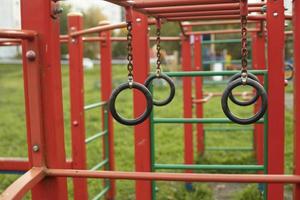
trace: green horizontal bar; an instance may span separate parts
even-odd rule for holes
[[[111,186],[106,186],[100,193],[95,196],[92,200],[97,200],[101,198],[109,191],[110,187]]]
[[[99,102],[97,103],[96,103],[84,106],[84,109],[85,111],[100,107],[101,107],[107,104],[107,102]]]
[[[206,147],[205,150],[208,151],[252,151],[255,150],[251,147],[237,147],[233,148],[229,147]]]
[[[234,70],[230,71],[190,71],[172,72],[166,72],[164,73],[171,77],[186,77],[203,76],[231,76],[237,73],[240,73],[240,71]],[[267,73],[267,70],[248,70],[248,72],[249,72],[256,75],[263,75]]]
[[[98,133],[86,139],[85,142],[87,144],[98,138],[103,136],[109,132],[106,130],[105,131]]]
[[[110,160],[106,159],[104,160],[90,169],[93,171],[97,170],[101,168],[105,165],[109,163],[107,162]]]
[[[240,64],[241,62],[241,60],[231,60],[230,62],[222,60],[217,60],[219,61],[215,60],[211,60],[209,61],[205,61],[201,62],[204,64],[208,64],[221,63],[227,63],[236,64]],[[251,63],[253,62],[250,60],[248,60],[249,65]]]
[[[153,121],[153,123],[178,123],[201,123],[205,124],[210,123],[235,123],[230,120],[226,118],[154,118]],[[262,123],[265,121],[262,119],[255,123]]]
[[[155,164],[154,167],[156,169],[173,169],[192,170],[264,170],[264,166],[262,165],[205,165],[201,164],[197,165],[196,164],[192,165],[178,164]]]
[[[224,127],[222,128],[205,128],[204,131],[218,131],[222,132],[233,131],[253,131],[254,129],[250,127],[248,128],[244,127],[246,128],[240,127]]]
[[[202,41],[202,44],[212,44],[225,43],[223,44],[228,43],[241,43],[241,40],[239,39],[229,39],[227,40],[210,40]],[[252,42],[248,40],[248,43]]]

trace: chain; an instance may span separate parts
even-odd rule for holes
[[[160,39],[161,33],[160,28],[157,28],[156,35],[157,36],[156,41],[157,58],[157,60],[156,65],[157,63],[156,70],[156,75],[159,76],[161,72],[161,66],[160,68],[161,64],[161,47],[160,43],[161,41],[161,37]]]
[[[241,33],[242,37],[241,42],[242,47],[241,50],[241,62],[242,66],[241,73],[243,82],[245,83],[248,76],[247,69],[248,62],[247,59],[248,54],[247,43],[247,16],[241,16]]]
[[[129,84],[132,84],[133,82],[133,61],[132,63],[133,58],[132,49],[133,51],[132,44],[132,26],[131,22],[127,22],[127,32],[128,30],[127,37],[127,43],[128,41],[127,48],[128,52],[127,57],[128,62],[127,66],[128,74],[128,78]]]

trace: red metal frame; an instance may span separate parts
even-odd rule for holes
[[[203,70],[202,67],[202,39],[201,35],[195,35],[194,38],[194,67],[196,71],[200,71]],[[203,124],[198,122],[197,127],[197,152],[199,155],[203,153],[204,153],[204,133]],[[195,98],[198,99],[203,99],[203,86],[202,77],[195,77]],[[203,104],[201,103],[197,103],[196,106],[196,117],[199,118],[203,118]]]
[[[300,12],[299,14],[300,6],[300,2],[298,1],[293,1],[293,23],[294,45],[294,70],[295,68],[294,77],[294,174],[299,176],[300,172],[300,120],[300,108],[299,104],[300,100],[300,57],[299,59],[300,51],[300,25],[299,27],[300,19]],[[294,187],[294,200],[296,200],[300,198],[300,184],[296,184]]]
[[[99,37],[103,37],[105,40],[100,42],[101,64],[100,68],[101,72],[100,81],[101,79],[101,100],[107,102],[108,102],[112,89],[112,65],[111,60],[112,62],[111,40],[111,35],[110,31],[105,31],[100,33],[99,32]],[[114,146],[114,131],[113,120],[111,115],[109,112],[108,121],[108,140],[109,150],[108,154],[109,158],[109,168],[111,168],[106,170],[113,170],[115,169]],[[107,199],[111,199],[110,200],[114,199],[114,198],[116,191],[115,181],[113,179],[110,183],[110,189],[107,195]],[[107,112],[107,110],[103,110],[102,117],[103,120],[102,124],[104,129],[104,123],[105,125],[104,118],[105,112]],[[106,150],[105,146],[103,145],[103,149],[104,155]],[[105,145],[104,138],[103,139],[103,143]]]
[[[253,32],[252,35],[252,63],[253,69],[257,69],[257,70],[266,68],[265,45],[265,32]],[[264,125],[262,124],[255,124],[254,127],[254,145],[256,157],[257,164],[259,165],[263,165],[264,161],[264,154],[263,156],[264,148]],[[262,102],[257,102],[255,105],[254,112],[256,113],[260,107],[261,103]],[[258,77],[258,78],[262,84],[263,82],[263,77]],[[257,26],[262,26],[261,24],[257,24]]]
[[[73,169],[86,169],[86,149],[85,140],[86,136],[85,131],[84,96],[84,86],[83,57],[83,44],[82,35],[77,37],[70,37],[68,42],[69,56],[70,99],[71,123],[72,154],[72,165]],[[74,200],[88,200],[87,182],[85,179],[75,178],[73,179],[74,195]],[[78,13],[70,13],[68,16],[68,29],[69,33],[82,30],[83,24],[82,15]]]
[[[279,0],[275,2],[269,1],[267,3],[267,34],[268,42],[267,40],[268,49],[267,56],[268,60],[267,64],[268,68],[268,78],[269,82],[268,95],[268,163],[268,174],[284,174],[284,162],[285,126],[285,122],[284,86],[284,70],[282,70],[284,64],[283,60],[284,56],[284,7],[283,0]],[[282,184],[268,184],[268,199],[273,200],[283,200],[284,189]]]
[[[192,106],[192,78],[190,77],[185,77],[181,80],[183,80],[183,109],[184,109],[183,113],[183,117],[186,118],[191,118],[193,117]],[[193,140],[193,125],[191,124],[184,124],[184,156],[185,164],[193,164],[194,162]],[[182,36],[181,47],[182,63],[181,63],[183,72],[184,71],[192,71],[192,64],[191,59],[192,57],[191,52],[191,48],[190,37],[186,37]],[[191,170],[187,170],[187,172],[191,172]],[[192,27],[188,27],[189,30]]]

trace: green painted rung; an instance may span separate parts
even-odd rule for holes
[[[235,123],[230,120],[226,118],[154,118],[153,121],[153,123],[188,123],[201,123],[205,124],[212,123]],[[257,123],[262,123],[265,121],[262,119],[256,122]]]
[[[222,132],[237,131],[252,131],[255,129],[248,127],[250,128],[234,127],[224,127],[222,128],[205,128],[204,131],[217,131]]]
[[[252,151],[255,150],[251,147],[233,147],[235,148],[229,147],[206,147],[205,150],[208,151]]]
[[[109,191],[110,187],[111,186],[106,186],[100,193],[95,196],[92,200],[97,200],[101,198]]]
[[[105,165],[109,163],[107,162],[110,160],[106,159],[104,160],[90,169],[93,171],[97,170],[101,168]]]
[[[239,39],[229,39],[227,40],[208,40],[202,41],[202,44],[212,44],[225,43],[223,44],[228,43],[241,43],[241,40]],[[249,40],[246,42],[250,43],[251,41]]]
[[[228,61],[222,60],[210,60],[209,61],[205,61],[201,62],[204,64],[208,64],[223,63],[228,63]],[[230,63],[233,64],[241,64],[241,60],[231,60]],[[249,65],[251,63],[253,62],[250,60],[248,60]]]
[[[186,71],[168,72],[163,72],[167,75],[171,77],[186,77],[203,76],[231,76],[235,74],[240,73],[240,71],[234,70],[230,71],[226,70],[228,71]],[[249,70],[247,71],[253,73],[251,74],[259,75],[263,75],[267,74],[267,70]]]
[[[107,104],[107,102],[106,102],[102,101],[104,102],[100,102],[92,104],[91,104],[84,106],[84,109],[85,111],[100,107],[101,107]]]
[[[98,138],[103,136],[107,134],[108,132],[106,129],[105,131],[98,133],[86,139],[85,142],[87,144]]]
[[[257,171],[260,170],[264,170],[264,166],[262,165],[214,165],[196,164],[191,165],[179,164],[155,164],[154,167],[156,169],[169,169],[188,170],[253,170]]]

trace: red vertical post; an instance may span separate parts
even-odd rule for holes
[[[148,21],[147,17],[134,11],[132,24],[133,28],[133,47],[134,79],[136,82],[143,83],[147,77],[149,72],[149,49],[148,26]],[[135,167],[136,171],[148,172],[151,171],[150,131],[150,120],[148,119],[141,124],[134,127],[135,137]],[[152,196],[151,191],[152,191],[152,187],[151,181],[142,181],[138,180],[140,181],[136,181],[136,200],[151,200]],[[143,95],[139,92],[134,91],[134,116],[136,117],[143,113],[145,109],[146,105],[145,99]]]
[[[37,31],[39,40],[39,57],[41,69],[42,111],[43,129],[45,141],[45,159],[46,163],[49,168],[65,168],[66,159],[64,143],[64,125],[62,96],[61,75],[60,52],[59,29],[59,20],[51,18],[52,12],[52,6],[53,2],[49,0],[21,0],[21,7],[22,29]],[[67,185],[66,178],[48,177],[41,182],[32,190],[32,199],[54,200],[52,199],[63,200],[67,199]]]
[[[100,68],[101,72],[101,78],[100,76],[101,84],[101,100],[107,102],[109,99],[112,89],[112,63],[111,42],[111,35],[110,31],[100,32],[100,37],[106,38],[105,39],[105,40],[100,42],[101,64]],[[111,115],[109,112],[108,121],[108,143],[109,148],[108,152],[109,160],[109,170],[114,170],[115,168],[114,151],[114,133],[113,120]],[[107,195],[107,198],[111,200],[114,199],[115,193],[115,180],[110,180],[110,189]],[[108,23],[102,22],[98,25],[104,25]],[[104,155],[106,154],[105,151],[106,148],[104,146]],[[104,119],[104,112],[103,114],[103,121]],[[104,125],[103,123],[103,128],[105,128]],[[104,141],[103,144],[105,144]]]
[[[285,119],[284,110],[284,68],[283,70],[284,63],[283,61],[284,55],[284,6],[283,0],[267,1],[267,22],[268,50],[267,54],[268,62],[268,78],[269,82],[268,99],[268,174],[284,174],[284,136],[285,128],[284,124]],[[268,200],[282,200],[284,197],[284,191],[283,184],[268,184]]]
[[[252,63],[253,69],[259,70],[260,69],[265,69],[265,59],[266,61],[265,52],[265,37],[264,32],[253,32],[252,35]],[[262,124],[255,124],[254,127],[254,145],[257,163],[259,165],[265,164],[264,163],[264,133],[264,125]],[[257,112],[261,105],[261,101],[258,101],[255,105],[254,112]],[[263,78],[264,77],[260,76],[258,78],[261,83],[263,83]],[[259,26],[258,28],[262,25],[258,24],[257,26]]]
[[[300,56],[299,58],[300,52],[300,11],[299,13],[300,7],[300,2],[298,1],[293,1],[293,23],[294,45],[294,97],[294,174],[299,175],[300,175],[300,104],[299,106],[300,98]],[[294,187],[294,198],[292,199],[296,200],[300,199],[300,184],[296,184]]]
[[[190,77],[184,77],[183,80],[183,106],[184,110],[183,115],[184,118],[192,118],[193,115],[192,110],[192,78]],[[193,150],[193,128],[192,124],[184,124],[184,156],[185,164],[193,164],[194,159]],[[192,70],[191,65],[192,65],[191,60],[191,48],[190,39],[191,38],[182,36],[181,43],[182,66],[182,71],[190,71]],[[192,172],[189,170],[187,170],[187,172]]]
[[[201,35],[195,35],[194,48],[194,62],[195,70],[200,71],[202,70],[202,46]],[[204,151],[204,133],[203,124],[198,122],[197,127],[197,152],[200,156]],[[195,77],[195,93],[196,99],[202,99],[203,97],[203,86],[202,77]],[[203,118],[203,103],[197,103],[196,106],[196,117],[199,118]]]
[[[84,84],[83,59],[83,43],[82,36],[72,38],[71,36],[68,43],[69,53],[69,69],[70,91],[70,99],[71,121],[71,127],[72,149],[72,165],[73,169],[86,169],[86,156],[85,133],[84,103]],[[88,199],[87,184],[86,179],[78,178],[73,178],[74,192],[74,200],[83,200]],[[68,16],[68,29],[69,33],[83,29],[83,23],[82,14],[78,13],[69,13]]]

